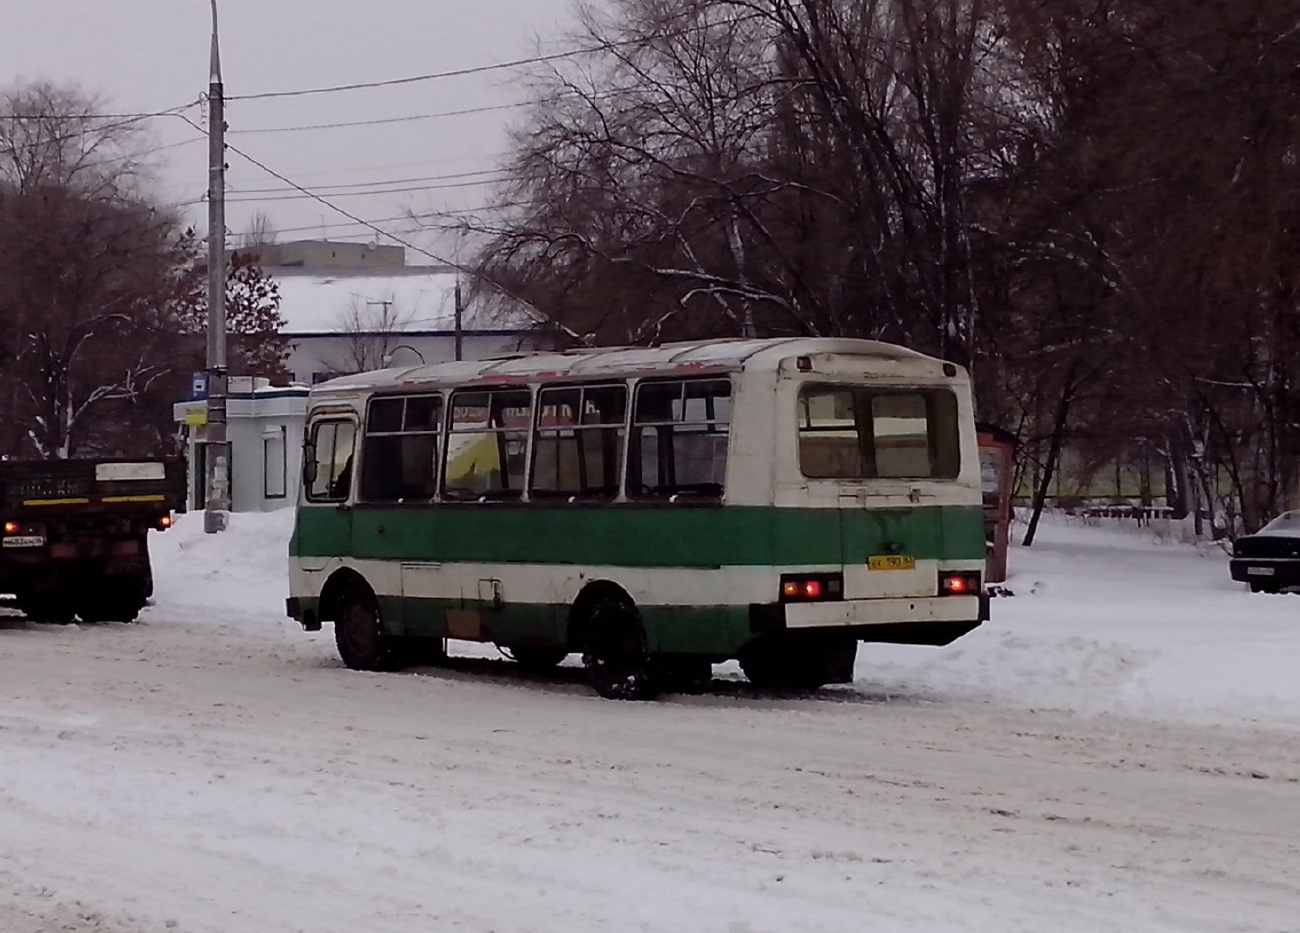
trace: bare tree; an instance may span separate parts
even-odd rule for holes
[[[412,313],[401,308],[392,296],[382,299],[370,299],[354,296],[348,308],[340,314],[337,324],[342,347],[335,356],[325,361],[331,373],[340,375],[379,369],[387,365],[392,355],[402,343],[402,336],[410,324]]]
[[[241,251],[257,256],[261,248],[275,244],[278,237],[278,231],[270,215],[265,212],[260,211],[253,214],[241,238]]]
[[[143,174],[145,164],[146,124],[139,118],[103,116],[102,102],[73,86],[60,86],[45,82],[13,85],[0,91],[0,177],[12,192],[21,193],[54,188],[68,188],[88,197],[130,194]]]

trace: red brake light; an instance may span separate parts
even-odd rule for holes
[[[159,517],[156,523],[158,529],[165,530],[171,527],[173,523],[173,518],[169,515],[165,515],[160,517]]]
[[[838,600],[843,598],[843,586],[842,577],[838,574],[821,573],[814,575],[793,574],[781,576],[781,600],[788,602],[796,602],[826,600]]]
[[[980,575],[976,572],[951,572],[949,573],[941,573],[939,579],[939,587],[940,595],[978,595],[981,586]]]
[[[4,534],[9,535],[16,535],[21,531],[21,527],[19,523],[14,521],[4,521]]]

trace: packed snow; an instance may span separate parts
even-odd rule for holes
[[[1096,527],[1054,517],[1033,548],[1013,551],[1009,596],[993,600],[993,620],[947,648],[862,645],[855,683],[800,696],[752,691],[733,665],[718,666],[710,692],[633,705],[599,700],[583,684],[574,659],[552,677],[523,676],[489,647],[455,643],[451,665],[389,676],[353,673],[338,662],[329,631],[307,634],[283,616],[289,512],[233,515],[229,533],[206,537],[196,514],[153,540],[157,594],[137,625],[50,626],[0,619],[0,933],[215,933],[367,931],[775,931],[1300,930],[1300,595],[1254,595],[1230,580],[1221,547],[1180,543],[1171,529]]]

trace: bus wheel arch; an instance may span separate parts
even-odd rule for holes
[[[623,587],[612,581],[603,579],[587,582],[571,604],[567,617],[566,636],[567,643],[571,651],[579,652],[583,651],[587,643],[590,622],[594,609],[605,600],[620,601],[635,609],[635,602]]]
[[[345,665],[352,670],[377,671],[394,671],[405,665],[408,659],[400,639],[385,633],[378,597],[364,577],[355,571],[345,568],[334,573],[323,588],[320,603],[320,619],[333,621],[336,647]]]
[[[362,575],[354,570],[345,567],[334,572],[327,580],[321,592],[319,603],[319,620],[324,621],[337,621],[347,598],[359,589],[373,592],[368,583]]]

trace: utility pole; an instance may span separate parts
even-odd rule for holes
[[[463,299],[461,281],[458,273],[455,283],[454,292],[454,358],[457,362],[463,359]]]
[[[217,11],[216,0],[210,0],[212,13],[209,101],[209,201],[207,316],[207,417],[205,449],[206,489],[204,532],[210,534],[225,530],[229,513],[230,453],[227,435],[227,374],[225,300],[226,296],[224,120],[224,98],[219,56]]]

